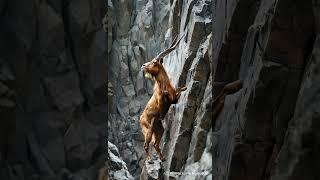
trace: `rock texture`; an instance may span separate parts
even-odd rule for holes
[[[316,152],[318,147],[316,118],[318,119],[317,71],[317,60],[319,24],[318,1],[313,2],[280,0],[274,1],[265,0],[257,1],[242,0],[238,1],[223,1],[218,0],[215,5],[214,16],[213,58],[215,73],[213,77],[213,97],[217,96],[223,84],[240,78],[243,82],[243,87],[239,92],[226,97],[224,108],[218,117],[213,123],[213,164],[212,179],[260,180],[271,179],[283,180],[304,179],[317,179],[317,172],[311,168],[319,165]]]
[[[128,164],[128,168],[137,180],[144,165],[145,156],[142,147],[142,138],[138,124],[139,116],[152,92],[152,83],[144,80],[139,68],[143,63],[149,60],[168,45],[173,37],[186,35],[177,49],[164,59],[164,65],[175,86],[188,86],[176,105],[172,105],[163,123],[166,130],[163,139],[162,149],[167,161],[162,163],[163,173],[162,178],[167,179],[171,178],[175,179],[262,180],[270,179],[274,180],[317,179],[319,140],[318,126],[319,112],[318,108],[319,40],[320,18],[319,1],[260,0],[187,0],[163,0],[113,1],[109,0],[108,4],[110,11],[110,23],[108,56],[111,60],[109,75],[111,80],[109,86],[110,91],[109,98],[113,101],[109,103],[111,139],[119,146],[120,152]],[[239,79],[243,84],[243,89],[225,97],[223,110],[212,120],[212,103],[225,85]],[[145,178],[148,173],[144,168],[140,176]]]
[[[0,5],[0,120],[0,179],[7,180],[18,180],[75,179],[96,179],[99,168],[103,166],[106,159],[105,139],[107,134],[105,89],[107,81],[106,46],[106,34],[102,28],[102,19],[106,11],[106,5],[99,1],[93,0],[68,1],[8,0],[1,0]]]
[[[143,77],[143,73],[140,69],[141,65],[153,57],[163,49],[165,48],[166,43],[170,43],[171,39],[166,41],[165,34],[167,30],[170,5],[168,0],[153,1],[151,0],[128,1],[108,0],[108,14],[107,18],[108,32],[108,56],[109,60],[108,73],[109,84],[108,82],[109,120],[108,124],[109,130],[109,141],[113,142],[119,149],[121,156],[126,163],[130,172],[134,175],[136,179],[139,178],[145,159],[143,145],[144,138],[140,129],[139,118],[144,107],[151,96],[152,92],[153,83],[147,80]]]
[[[109,170],[108,178],[111,180],[133,180],[133,178],[131,174],[129,173],[125,163],[120,157],[119,151],[117,147],[113,144],[109,142],[108,143],[108,155],[109,157],[107,161],[108,172]]]
[[[197,1],[163,0],[158,1],[150,0],[126,1],[117,1],[109,0],[108,5],[108,38],[108,56],[110,60],[108,73],[109,79],[108,89],[109,105],[109,140],[118,146],[121,155],[128,166],[129,171],[134,175],[135,179],[147,179],[168,178],[176,172],[183,172],[186,167],[198,162],[204,166],[198,167],[203,171],[204,177],[210,178],[211,163],[207,158],[212,156],[210,150],[210,144],[207,140],[211,133],[212,95],[212,71],[211,67],[212,61],[212,12],[213,0],[201,0]],[[187,90],[181,96],[179,102],[171,107],[163,123],[166,130],[164,135],[162,148],[167,160],[159,165],[156,161],[152,164],[145,163],[145,153],[143,149],[143,138],[139,123],[139,117],[152,93],[153,82],[145,79],[140,69],[142,64],[149,61],[170,44],[174,36],[184,36],[177,49],[164,59],[164,65],[175,87],[187,86]]]
[[[151,161],[145,161],[140,177],[140,179],[149,180],[154,180],[163,179],[163,164],[161,160],[159,159],[154,159]]]
[[[144,0],[129,1],[121,0],[96,1],[82,0],[75,1],[1,0],[0,8],[0,179],[11,180],[25,179],[30,180],[87,180],[96,179],[99,172],[107,172],[109,179],[154,179],[283,180],[318,179],[317,168],[319,164],[319,121],[320,13],[320,1],[286,0]],[[183,92],[178,103],[171,106],[163,122],[165,129],[161,147],[167,160],[161,163],[156,160],[152,164],[144,162],[143,138],[139,125],[139,116],[152,93],[153,83],[143,77],[140,66],[168,46],[174,37],[185,35],[176,50],[164,59],[164,65],[175,87],[187,86],[187,90]],[[213,102],[225,84],[239,79],[244,83],[242,89],[225,97],[222,111],[213,119]],[[107,6],[109,11],[105,19],[107,34],[102,27],[102,20]],[[107,125],[109,130],[109,142],[106,146]],[[105,119],[108,106],[108,125]],[[106,89],[108,94],[108,104],[105,97]],[[108,147],[108,160],[106,153]]]

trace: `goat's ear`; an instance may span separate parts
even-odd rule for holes
[[[160,64],[163,64],[163,58],[161,58],[158,60]]]

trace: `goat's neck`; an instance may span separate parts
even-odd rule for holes
[[[168,76],[165,70],[164,69],[160,69],[159,73],[158,74],[155,78],[156,82],[160,88],[167,88],[169,87],[166,87],[170,85],[170,81]]]

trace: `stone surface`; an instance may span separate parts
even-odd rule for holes
[[[212,1],[189,1],[185,4],[180,1],[159,0],[161,1],[143,0],[144,1],[124,2],[112,1],[108,3],[110,12],[109,21],[118,23],[110,23],[108,28],[113,30],[112,48],[108,54],[110,61],[108,74],[110,82],[113,86],[113,93],[111,97],[111,109],[109,137],[119,148],[120,153],[127,164],[129,170],[136,179],[141,178],[142,167],[145,167],[145,154],[142,147],[144,139],[142,135],[139,123],[139,117],[152,94],[153,82],[144,78],[140,68],[143,63],[150,60],[167,47],[175,36],[185,36],[180,43],[178,48],[164,59],[164,66],[175,87],[187,86],[187,91],[183,93],[178,104],[171,106],[168,117],[163,121],[167,129],[163,138],[164,145],[162,149],[168,160],[164,164],[164,171],[181,170],[188,159],[191,152],[198,147],[197,162],[206,146],[205,140],[198,141],[198,137],[192,139],[192,147],[189,151],[189,144],[191,140],[199,130],[194,131],[195,121],[205,127],[202,136],[206,137],[210,129],[210,117],[211,109],[210,105],[212,88],[210,88],[212,84],[208,79],[212,77],[210,65],[212,34],[210,30],[212,26],[211,9]],[[164,178],[162,173],[159,178]],[[122,15],[118,17],[120,10]],[[169,146],[175,146],[171,150]]]
[[[161,160],[157,159],[154,159],[150,161],[145,161],[140,177],[141,180],[156,180],[161,179],[162,176],[163,178],[163,173],[162,164]]]
[[[317,48],[317,41],[315,41],[317,19],[318,15],[313,12],[314,4],[298,1],[293,3],[286,0],[274,1],[257,1],[253,2],[239,0],[241,1],[217,1],[215,6],[216,12],[214,18],[215,35],[213,39],[214,52],[213,57],[213,66],[216,70],[213,76],[213,97],[217,96],[223,85],[236,79],[241,79],[244,87],[238,92],[226,97],[223,110],[215,121],[213,130],[212,179],[247,179],[251,180],[266,179],[314,179],[316,175],[308,170],[311,162],[307,160],[301,163],[296,163],[301,156],[297,155],[300,150],[301,139],[298,135],[308,122],[312,122],[312,118],[296,117],[300,101],[304,88],[309,72],[309,68]],[[312,108],[318,99],[313,97],[314,101],[303,105]],[[308,139],[318,139],[311,135]],[[297,118],[304,124],[299,124]],[[303,159],[308,158],[304,155]]]
[[[201,140],[210,132],[211,94],[212,90],[211,71],[211,48],[212,36],[211,29],[212,25],[211,10],[212,1],[190,1],[184,4],[180,1],[163,0],[159,1],[146,0],[133,2],[134,4],[113,1],[109,2],[110,22],[116,19],[117,24],[109,23],[109,29],[114,29],[113,33],[116,33],[112,42],[112,49],[107,56],[111,59],[108,75],[114,90],[111,106],[113,110],[110,120],[110,138],[119,148],[120,153],[127,164],[129,171],[138,179],[144,165],[145,155],[143,151],[143,137],[140,130],[139,117],[152,93],[153,82],[145,79],[139,68],[144,62],[148,61],[169,45],[171,41],[176,35],[185,37],[180,43],[178,48],[164,59],[164,65],[175,87],[187,86],[187,91],[183,93],[178,104],[172,106],[164,123],[167,130],[163,139],[164,144],[162,149],[168,160],[164,164],[167,172],[171,170],[180,171],[189,158],[194,159],[191,152],[198,148],[197,158],[189,163],[199,160],[206,146],[206,140]],[[124,17],[115,16],[121,8]],[[194,127],[199,125],[201,128],[194,131]],[[192,144],[189,151],[189,144],[192,139]],[[130,157],[129,153],[137,154]],[[125,32],[129,29],[129,35]],[[130,148],[128,144],[134,144]],[[170,145],[176,147],[170,149]],[[199,133],[203,127],[204,131]],[[173,123],[172,119],[176,119]]]
[[[274,174],[270,178],[274,180],[281,179],[297,179],[301,178],[312,179],[317,178],[317,171],[313,169],[318,162],[319,158],[316,152],[319,147],[319,134],[317,131],[319,125],[317,121],[319,118],[319,96],[317,92],[319,91],[319,71],[320,55],[320,40],[319,34],[315,41],[311,57],[308,62],[299,93],[293,117],[289,123],[283,145],[281,148],[277,157],[277,162],[273,170]]]
[[[0,114],[1,118],[0,133],[0,179],[10,180],[23,179],[45,180],[62,179],[68,180],[75,179],[95,179],[98,173],[98,169],[103,166],[107,158],[105,154],[107,124],[105,113],[102,121],[101,105],[105,109],[107,103],[104,91],[107,84],[107,67],[106,54],[107,36],[102,27],[102,19],[106,11],[106,6],[100,1],[90,1],[86,0],[76,1],[39,1],[35,0],[27,1],[9,1],[5,0],[0,3],[1,28],[0,33]]]
[[[66,131],[64,138],[65,149],[66,153],[66,158],[68,163],[67,165],[71,170],[75,170],[73,168],[79,169],[84,168],[88,168],[90,164],[90,162],[93,158],[93,155],[97,148],[99,144],[98,141],[98,136],[93,125],[87,121],[83,120],[79,120],[79,122],[76,122],[70,125]]]
[[[82,103],[83,103],[84,99],[81,93],[79,85],[79,80],[77,76],[76,72],[71,72],[64,75],[57,77],[52,78],[50,77],[46,78],[45,81],[46,87],[45,87],[52,98],[52,102],[53,101],[55,106],[61,110],[72,107],[72,106],[76,106]]]
[[[145,166],[141,139],[137,136],[127,139],[123,137],[129,134],[139,134],[139,128],[131,128],[127,124],[138,124],[137,118],[126,117],[138,117],[146,104],[140,101],[140,110],[135,110],[133,105],[140,96],[149,97],[152,93],[152,83],[144,80],[143,75],[136,70],[142,63],[149,60],[168,45],[173,37],[185,35],[178,48],[164,59],[164,65],[175,87],[187,85],[187,90],[183,92],[178,103],[171,106],[163,122],[165,129],[162,147],[163,153],[167,159],[163,164],[165,179],[173,178],[178,179],[227,179],[231,180],[286,179],[316,179],[317,156],[315,152],[318,148],[316,119],[317,115],[318,98],[316,94],[318,77],[317,61],[318,51],[319,15],[318,1],[311,2],[282,0],[276,1],[263,0],[259,1],[249,0],[232,1],[216,0],[181,1],[177,0],[165,1],[146,1],[137,1],[130,9],[126,3],[124,8],[131,17],[118,23],[131,27],[129,34],[124,35],[117,25],[113,24],[114,32],[121,31],[112,42],[113,49],[108,56],[113,60],[109,74],[117,92],[113,101],[117,106],[111,127],[120,127],[121,132],[111,136],[123,152],[136,152],[138,161],[135,167],[130,165],[129,169],[136,178],[140,171],[142,176],[148,173],[140,168]],[[212,103],[225,85],[238,79],[243,82],[243,87],[240,91],[226,96],[222,110],[212,121],[211,117],[213,108]],[[123,91],[120,87],[132,84],[135,94],[129,94],[128,88]],[[121,68],[130,71],[121,77],[117,73]],[[133,150],[128,147],[127,142],[135,145]],[[134,161],[130,158],[125,161]],[[110,134],[115,134],[112,129]]]
[[[111,166],[109,179],[137,179],[147,171],[142,171],[146,157],[143,148],[143,138],[139,124],[139,117],[152,93],[153,82],[144,78],[140,66],[166,48],[175,36],[185,36],[177,48],[164,59],[164,65],[175,87],[187,86],[178,103],[171,106],[163,122],[165,129],[161,147],[167,160],[161,166],[160,178],[191,179],[247,180],[274,179],[317,179],[319,141],[318,108],[320,11],[319,0],[310,1],[270,0],[191,0],[187,1],[175,0],[100,1],[96,0],[63,1],[5,0],[0,2],[1,29],[0,34],[0,179],[12,180],[19,179],[96,179],[100,167]],[[223,109],[214,120],[210,118],[213,108],[210,102],[215,99],[224,85],[239,78],[243,83],[243,89],[225,97]],[[153,165],[155,174],[160,172],[157,163]],[[109,11],[105,18],[102,22],[106,7]],[[106,142],[108,125],[108,139],[116,145]],[[110,161],[106,157],[106,143]],[[109,122],[104,121],[108,115]],[[107,116],[106,109],[110,112]]]
[[[108,152],[109,158],[107,162],[107,166],[109,171],[109,179],[112,180],[133,180],[133,178],[131,174],[129,172],[127,168],[126,164],[119,156],[119,151],[117,147],[115,145],[108,141]]]

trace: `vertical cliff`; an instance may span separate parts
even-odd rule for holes
[[[10,180],[31,179],[61,179],[66,180],[97,179],[98,171],[106,163],[106,130],[108,125],[108,154],[109,179],[140,179],[151,178],[144,162],[143,138],[139,124],[139,116],[152,93],[153,82],[144,78],[139,66],[151,59],[168,46],[175,36],[184,36],[178,48],[164,59],[164,65],[175,87],[187,86],[187,90],[183,92],[178,103],[171,106],[163,122],[165,129],[161,147],[167,160],[159,165],[161,178],[185,179],[252,180],[283,180],[318,179],[317,168],[319,164],[319,93],[320,1],[284,0],[140,0],[133,1],[119,0],[98,1],[81,0],[75,1],[1,0],[0,8],[0,179]],[[226,97],[223,109],[216,119],[212,119],[213,101],[227,83],[240,79],[243,83],[243,89]],[[101,22],[105,12],[108,5],[107,34],[103,31]],[[106,88],[108,94],[108,124],[106,120]],[[106,87],[107,75],[110,79]]]
[[[319,136],[317,132],[319,115],[318,81],[319,57],[319,1],[259,0],[191,0],[187,1],[177,0],[164,1],[141,0],[135,2],[119,1],[109,1],[112,17],[108,55],[111,61],[109,76],[113,80],[109,83],[110,111],[111,141],[118,145],[125,161],[129,163],[128,168],[138,179],[145,158],[142,146],[143,139],[139,129],[138,118],[152,92],[152,84],[144,79],[139,69],[143,62],[148,61],[169,44],[173,37],[185,35],[178,48],[164,60],[165,67],[175,86],[187,85],[187,91],[183,93],[178,103],[171,106],[163,122],[166,131],[163,140],[162,148],[167,160],[162,164],[163,178],[175,177],[179,179],[243,179],[248,180],[281,179],[317,179]],[[239,79],[243,82],[243,87],[239,92],[226,96],[223,108],[217,118],[212,120],[212,103],[225,84]],[[147,170],[143,169],[141,177],[146,177]]]
[[[163,122],[165,129],[165,134],[162,139],[162,148],[167,160],[162,166],[167,167],[164,171],[183,171],[186,166],[199,162],[203,165],[207,163],[204,167],[198,168],[204,170],[205,176],[209,176],[211,164],[209,160],[211,155],[210,151],[211,141],[206,141],[211,125],[212,78],[211,73],[212,53],[212,8],[213,2],[209,0],[194,1],[168,0],[140,0],[138,1],[108,1],[109,19],[108,46],[108,56],[110,60],[108,89],[109,93],[109,140],[119,147],[121,156],[127,164],[129,171],[137,178],[146,177],[142,169],[146,157],[143,148],[143,139],[139,123],[139,117],[152,94],[153,82],[144,78],[140,68],[143,63],[149,61],[168,46],[174,38],[184,36],[178,47],[164,59],[164,66],[175,87],[187,86],[187,90],[181,96],[178,104],[172,106]]]
[[[139,117],[147,102],[151,96],[152,92],[153,83],[145,79],[140,68],[143,63],[149,60],[164,48],[165,40],[165,30],[167,29],[169,10],[169,1],[114,1],[108,0],[108,56],[109,60],[108,73],[108,90],[109,110],[108,119],[109,141],[115,144],[119,149],[120,155],[127,164],[129,170],[137,179],[143,165],[144,157],[143,143],[144,139],[141,132],[139,122]]]
[[[317,172],[313,167],[319,166],[317,151],[319,147],[317,132],[318,127],[316,122],[319,118],[318,105],[318,53],[319,14],[318,1],[297,1],[279,0],[271,1],[267,0],[253,1],[242,0],[238,1],[227,1],[217,0],[215,6],[214,17],[213,58],[215,73],[213,77],[213,96],[216,96],[224,83],[240,78],[243,82],[243,88],[236,94],[227,96],[223,110],[218,118],[213,124],[213,179],[243,179],[247,180],[274,179],[317,179]]]
[[[38,0],[0,0],[0,127],[0,180],[16,180],[31,179],[35,180],[56,179],[96,179],[99,168],[103,166],[106,160],[106,152],[104,144],[106,144],[106,101],[105,92],[107,79],[106,48],[106,34],[103,30],[101,21],[107,7],[100,1],[81,0],[77,1],[53,0],[42,1]]]

